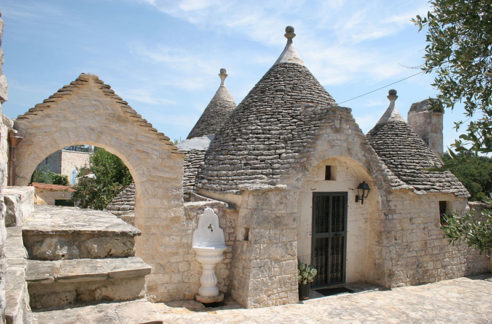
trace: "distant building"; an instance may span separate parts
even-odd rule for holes
[[[43,170],[67,176],[70,184],[73,185],[77,182],[78,171],[80,168],[89,166],[89,159],[94,151],[94,146],[86,145],[77,145],[75,146],[68,146],[61,150],[55,152],[42,161],[37,167],[36,170]]]

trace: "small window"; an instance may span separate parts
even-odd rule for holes
[[[440,224],[443,225],[447,225],[446,220],[445,213],[446,215],[447,209],[447,202],[445,201],[439,201],[439,206]]]
[[[332,170],[331,166],[327,165],[326,167],[325,165],[325,180],[332,180]]]
[[[246,226],[243,230],[243,240],[245,241],[249,241],[249,228],[247,227]]]

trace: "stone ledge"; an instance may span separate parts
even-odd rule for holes
[[[40,206],[36,206],[32,215],[25,223],[23,227],[23,231],[46,233],[76,232],[81,233],[107,232],[116,233],[126,233],[134,236],[142,234],[137,228],[123,221],[109,212],[71,207]]]
[[[33,211],[34,207],[34,187],[28,186],[20,186],[16,187],[8,187],[3,189],[4,201],[6,206],[6,210],[5,223],[7,227],[16,226],[22,226],[25,220],[30,217]]]
[[[48,284],[56,281],[71,282],[94,281],[110,279],[114,279],[138,277],[143,277],[151,272],[151,267],[138,257],[131,257],[127,258],[89,259],[46,261],[29,260],[28,262],[26,278],[28,282],[44,283]]]

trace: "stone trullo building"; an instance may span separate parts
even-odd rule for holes
[[[186,140],[177,147],[157,131],[95,75],[81,74],[76,80],[18,118],[13,125],[3,125],[11,133],[9,165],[2,164],[18,186],[25,186],[36,165],[52,152],[70,145],[90,144],[102,147],[122,158],[132,174],[134,184],[107,208],[136,226],[131,226],[110,215],[119,235],[126,236],[124,248],[105,251],[106,246],[120,246],[121,239],[101,245],[72,240],[73,244],[44,244],[39,236],[28,238],[27,232],[38,231],[43,222],[18,221],[12,238],[22,251],[22,230],[31,256],[35,248],[49,255],[50,260],[25,260],[25,253],[17,253],[15,266],[27,268],[28,278],[22,277],[22,271],[12,271],[20,288],[16,300],[26,305],[26,279],[30,286],[31,304],[43,308],[43,294],[50,293],[50,301],[64,306],[107,300],[126,300],[144,296],[152,302],[194,298],[199,289],[201,269],[191,245],[198,218],[208,206],[218,215],[225,242],[224,258],[216,267],[219,290],[246,307],[259,307],[298,302],[297,260],[314,265],[319,272],[312,289],[362,282],[388,287],[416,284],[490,271],[490,259],[463,245],[450,246],[440,230],[440,212],[466,208],[468,192],[449,171],[436,171],[442,160],[426,145],[438,145],[439,115],[429,116],[423,108],[411,110],[409,116],[435,121],[434,127],[422,127],[417,132],[405,122],[396,109],[397,91],[389,91],[389,108],[367,136],[362,133],[348,108],[340,107],[306,67],[293,45],[294,28],[286,27],[287,45],[278,59],[237,107],[224,84],[226,72],[221,70],[221,86]],[[96,269],[112,269],[102,274],[78,275],[74,283],[38,269],[63,269],[68,253],[72,257],[83,256],[84,262],[104,265]],[[91,242],[109,241],[114,232],[91,240]],[[114,250],[123,253],[125,258],[113,258]],[[34,213],[36,217],[48,214],[48,210]],[[18,316],[7,306],[9,317]],[[83,224],[83,216],[78,216],[76,224]],[[108,281],[91,282],[102,276]],[[8,190],[29,190],[15,187]],[[57,268],[48,262],[58,262]]]

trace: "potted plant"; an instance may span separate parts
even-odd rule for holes
[[[298,261],[298,275],[299,295],[299,299],[302,300],[308,299],[309,297],[310,284],[312,283],[317,274],[317,270],[315,268],[300,261]]]

